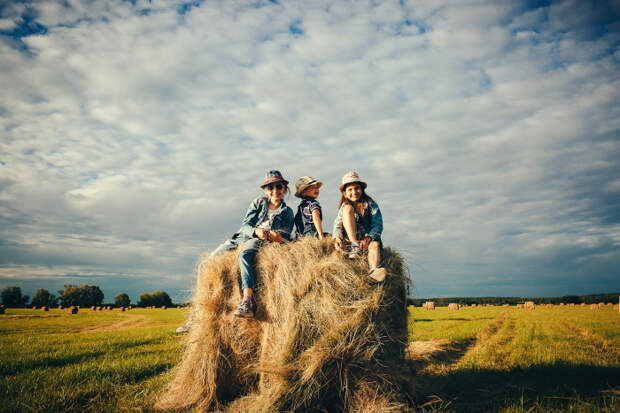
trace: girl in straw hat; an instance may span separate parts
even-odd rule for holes
[[[295,219],[296,232],[298,237],[305,236],[315,236],[322,240],[324,239],[324,235],[322,225],[322,210],[320,204],[317,199],[319,195],[319,190],[323,183],[309,176],[303,176],[297,180],[295,196],[302,199],[298,207]]]
[[[333,228],[333,235],[336,240],[336,247],[341,250],[348,249],[349,258],[358,258],[362,252],[367,251],[369,267],[368,280],[373,283],[378,283],[384,281],[386,274],[386,270],[380,266],[382,241],[381,236],[383,228],[383,224],[381,212],[376,202],[364,192],[368,185],[361,180],[356,172],[350,171],[343,176],[340,188],[342,195],[339,205],[339,210]]]

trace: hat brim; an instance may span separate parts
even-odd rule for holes
[[[302,186],[296,190],[295,195],[297,197],[301,197],[301,195],[305,190],[306,189],[311,186],[317,184],[318,184],[319,189],[324,184],[320,181],[314,180]]]
[[[287,180],[283,179],[280,179],[276,180],[265,183],[263,185],[259,186],[264,189],[267,186],[273,184],[279,183],[283,183],[288,186],[289,182]]]
[[[364,190],[366,189],[367,185],[365,182],[361,181],[351,181],[353,182],[348,182],[340,186],[340,191],[342,192],[346,186],[351,184],[358,183],[362,188]]]

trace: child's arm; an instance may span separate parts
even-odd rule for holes
[[[319,239],[323,240],[324,238],[320,213],[320,210],[317,208],[312,211],[312,217],[314,225],[317,230],[319,238]]]

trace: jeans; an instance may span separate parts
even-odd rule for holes
[[[254,266],[254,258],[262,244],[262,240],[255,238],[246,238],[240,242],[243,242],[238,260],[241,276],[241,285],[242,291],[246,288],[254,288],[255,283]],[[227,251],[234,249],[238,246],[237,240],[228,240],[216,248],[210,255],[210,257],[214,257]]]

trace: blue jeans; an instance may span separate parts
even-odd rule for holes
[[[246,238],[242,240],[228,240],[216,248],[210,255],[210,257],[214,257],[237,247],[239,241],[243,243],[240,251],[238,260],[241,276],[241,285],[242,289],[249,288],[253,289],[255,284],[254,266],[253,264],[254,258],[262,244],[262,240],[255,238]]]

